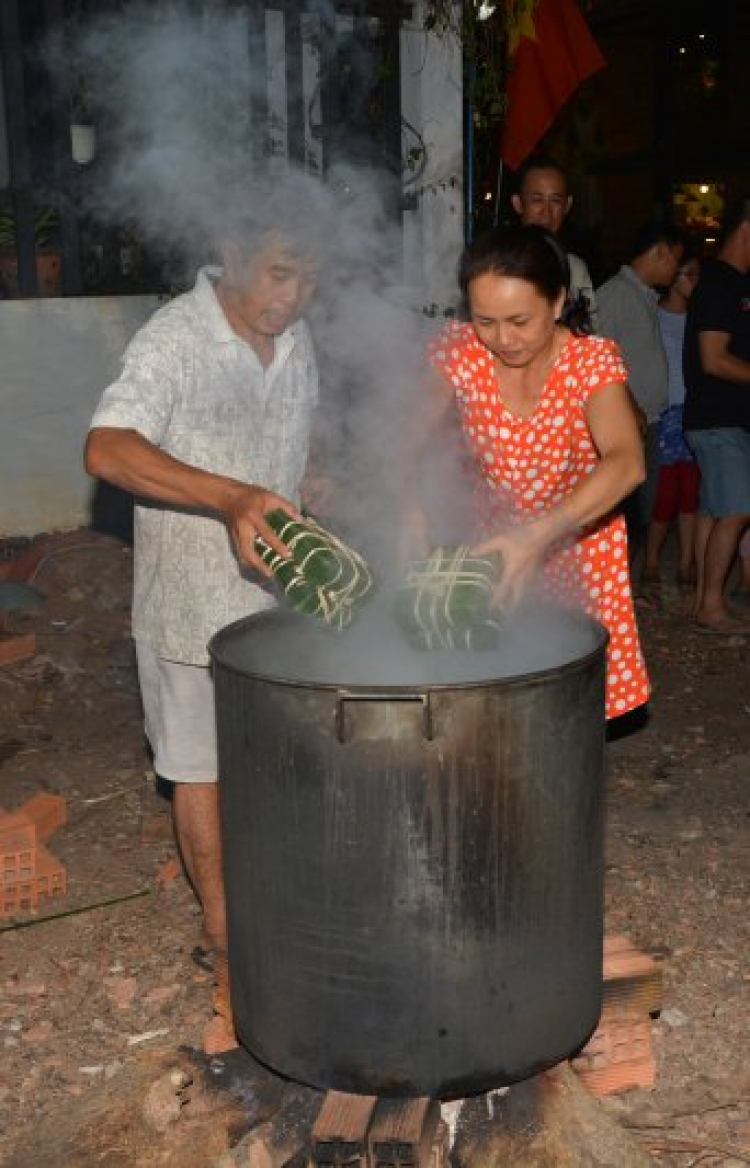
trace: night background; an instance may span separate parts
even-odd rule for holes
[[[750,5],[729,0],[585,0],[579,5],[607,64],[584,82],[562,108],[535,150],[554,155],[568,171],[575,202],[564,228],[568,245],[587,260],[597,284],[622,262],[637,224],[655,215],[672,218],[710,252],[724,205],[750,186],[747,47],[750,36]],[[173,290],[180,273],[141,239],[137,222],[102,223],[87,212],[90,196],[117,148],[119,129],[106,101],[76,60],[75,31],[92,14],[126,12],[133,7],[127,0],[7,0],[0,9],[3,93],[8,119],[7,155],[0,176],[0,267],[6,296],[35,295],[35,278],[43,295]],[[386,0],[381,3],[339,3],[329,8],[354,19],[354,34],[323,44],[324,168],[342,145],[357,141],[360,155],[383,165],[395,178],[419,171],[421,144],[399,117],[398,84],[398,22],[415,13],[412,5]],[[420,11],[424,26],[443,35],[459,34],[463,42],[466,97],[464,128],[465,237],[489,223],[511,219],[512,170],[498,167],[506,106],[508,29],[530,6],[523,0],[501,0],[496,5],[427,0]],[[93,160],[72,161],[69,122],[94,122],[98,144]],[[273,150],[273,126],[259,107],[254,148],[258,157]],[[62,29],[62,67],[51,73],[43,46]],[[254,4],[184,2],[185,11],[257,10]],[[268,6],[288,17],[311,7],[279,0]],[[33,262],[32,249],[51,255],[46,268]],[[425,194],[411,185],[411,200]],[[394,193],[393,214],[403,213]]]

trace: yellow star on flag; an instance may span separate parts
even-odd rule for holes
[[[526,36],[532,39],[536,39],[536,31],[534,23],[534,12],[540,0],[515,0],[509,17],[508,32],[508,57],[513,57],[518,49],[522,37]]]

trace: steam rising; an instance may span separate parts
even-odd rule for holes
[[[419,409],[417,390],[423,380],[427,318],[405,303],[403,237],[393,206],[402,178],[364,161],[361,135],[355,133],[348,149],[343,127],[336,126],[334,156],[328,155],[325,178],[292,167],[285,156],[258,159],[268,145],[268,73],[278,73],[282,66],[255,38],[249,12],[220,10],[200,15],[176,4],[150,3],[102,14],[69,25],[53,47],[52,60],[71,62],[90,90],[100,146],[90,175],[90,211],[102,222],[136,225],[138,235],[155,249],[178,257],[187,272],[215,259],[222,242],[255,215],[261,229],[285,204],[288,224],[295,220],[301,246],[318,252],[319,292],[309,314],[319,357],[326,428],[324,464],[336,468],[335,503],[323,517],[373,555],[391,557],[396,542],[394,484],[404,479],[409,444],[403,439]],[[306,19],[308,40],[321,35],[335,18],[330,6],[321,2]],[[308,103],[307,139],[312,135],[313,103]],[[448,479],[450,461],[445,459],[441,476]],[[445,499],[457,496],[446,481]]]
[[[132,5],[122,12],[106,12],[70,23],[53,44],[53,66],[70,60],[97,129],[99,152],[89,207],[99,218],[114,223],[136,222],[142,235],[153,242],[177,248],[193,259],[203,258],[205,245],[229,196],[252,181],[252,40],[245,13],[225,11],[203,16],[172,6],[157,3]]]
[[[90,90],[99,146],[90,177],[90,213],[109,224],[135,224],[138,235],[155,249],[178,256],[187,271],[216,258],[219,246],[253,215],[260,229],[284,207],[304,245],[319,255],[319,293],[309,315],[321,367],[321,395],[326,426],[323,468],[335,468],[333,504],[319,516],[374,560],[383,578],[394,571],[399,540],[399,485],[404,481],[413,435],[421,422],[428,319],[405,300],[403,234],[393,211],[394,189],[402,179],[362,161],[361,140],[352,141],[349,152],[338,126],[335,158],[328,157],[324,182],[315,172],[315,150],[308,150],[308,170],[293,169],[283,153],[267,159],[268,74],[283,70],[283,61],[269,59],[254,37],[250,12],[216,8],[201,14],[182,6],[151,1],[69,24],[51,47],[48,63],[66,88],[71,72]],[[432,472],[424,478],[433,513],[442,522],[435,537],[443,542],[470,542],[474,535],[469,494],[464,495],[454,432],[445,449],[433,450]],[[329,6],[321,1],[306,19],[308,32],[336,20]]]

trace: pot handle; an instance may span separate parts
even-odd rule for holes
[[[407,694],[355,692],[349,693],[339,692],[336,703],[335,717],[336,735],[339,742],[343,744],[346,740],[344,706],[345,702],[421,702],[423,709],[422,716],[423,734],[426,741],[434,741],[434,730],[431,705],[429,692],[412,694]]]

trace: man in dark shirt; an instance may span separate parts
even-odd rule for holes
[[[744,530],[750,525],[750,198],[745,198],[727,218],[717,259],[706,261],[688,309],[683,357],[686,394],[684,417],[685,432],[701,469],[701,512],[697,538],[698,586],[695,614],[698,627],[721,634],[750,633],[750,626],[728,610],[725,594],[726,581]]]

